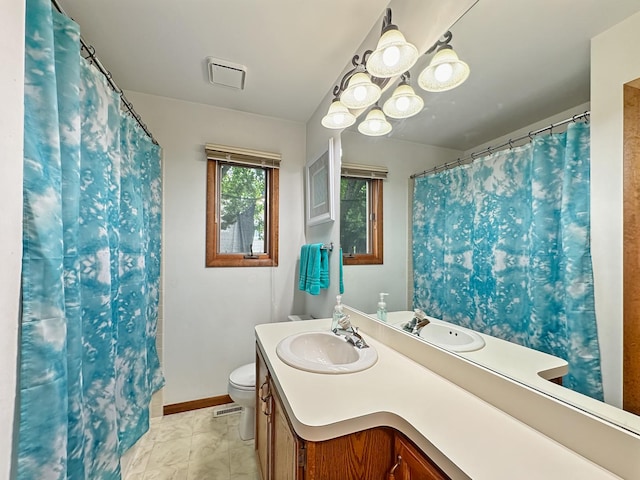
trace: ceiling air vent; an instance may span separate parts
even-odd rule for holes
[[[215,85],[221,85],[242,90],[245,84],[246,68],[245,66],[212,57],[207,57],[209,81]]]

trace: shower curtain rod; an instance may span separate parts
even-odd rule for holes
[[[469,160],[473,161],[482,156],[488,155],[506,147],[513,148],[515,143],[526,139],[533,140],[533,137],[547,131],[552,133],[553,129],[571,122],[575,123],[579,120],[583,119],[587,122],[590,115],[590,111],[585,111],[584,113],[575,115],[570,118],[561,121],[535,131],[531,131],[527,134],[514,139],[510,139],[506,142],[495,147],[490,146],[478,152],[474,152],[467,156],[458,158],[456,161],[445,163],[419,173],[412,174],[409,179],[413,179],[435,173],[439,170],[443,171],[461,165]]]
[[[87,59],[98,68],[107,80],[110,86],[120,97],[121,101],[139,125],[150,138],[155,145],[159,145],[158,143],[146,125],[142,120],[140,116],[135,110],[132,103],[127,99],[122,89],[120,89],[113,79],[112,75],[103,65],[98,58],[94,47],[86,43],[81,35],[80,37],[81,49],[84,49],[88,56],[84,58]],[[58,12],[70,18],[71,18],[61,7],[57,0],[51,0],[51,2]]]

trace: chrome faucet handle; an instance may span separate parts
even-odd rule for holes
[[[420,332],[422,328],[426,326],[430,323],[430,319],[425,318],[417,323],[414,327],[412,332],[416,335],[420,335]]]
[[[347,330],[352,327],[350,320],[350,316],[348,315],[343,315],[338,321],[339,326],[344,330]]]
[[[412,333],[419,335],[421,329],[430,323],[430,321],[427,317],[426,313],[420,309],[415,308],[414,311],[414,317],[412,322]]]
[[[340,328],[342,331],[341,333],[338,329],[334,329],[333,332],[338,335],[343,334],[347,342],[351,343],[351,344],[360,349],[369,347],[363,338],[358,331],[358,327],[353,326],[350,321],[350,315],[344,315],[339,319],[338,323]]]
[[[358,329],[357,327],[352,327],[351,330],[352,335],[358,339],[354,345],[358,348],[367,348],[369,347],[362,336],[359,334]]]
[[[422,310],[417,308],[415,309],[414,310],[414,318],[418,319],[419,321],[424,320],[428,317],[427,316],[425,312]]]
[[[349,333],[345,334],[346,341],[350,343],[359,349],[369,348],[368,344],[365,341],[362,337],[357,331],[357,329],[351,329]]]

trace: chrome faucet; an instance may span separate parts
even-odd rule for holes
[[[403,328],[404,330],[414,334],[419,335],[421,329],[430,323],[430,321],[425,313],[420,309],[414,309],[414,316],[412,320],[404,325]]]
[[[340,328],[334,328],[333,333],[337,335],[343,335],[347,342],[351,343],[355,347],[361,349],[369,347],[363,338],[358,332],[358,328],[353,326],[350,321],[350,315],[343,315],[338,322]]]

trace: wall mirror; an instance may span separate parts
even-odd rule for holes
[[[432,93],[420,91],[415,83],[419,72],[430,59],[426,55],[411,71],[410,79],[416,91],[424,100],[425,108],[416,116],[398,121],[391,121],[393,129],[389,135],[365,140],[381,151],[406,142],[408,151],[420,143],[452,150],[446,161],[455,161],[459,153],[474,151],[479,147],[486,148],[486,143],[576,107],[589,108],[590,94],[590,39],[636,13],[640,8],[637,1],[616,2],[612,9],[576,1],[560,4],[546,1],[527,6],[526,12],[519,6],[504,0],[481,0],[450,29],[453,35],[452,45],[460,57],[471,66],[471,75],[464,85],[448,92]],[[533,387],[640,435],[640,416],[621,410],[618,399],[603,403],[554,384]],[[366,290],[366,299],[358,295],[349,296],[349,270],[363,267],[349,267],[345,273],[346,289],[345,302],[362,311],[374,313],[376,292],[388,290],[371,274],[368,281],[358,283],[359,289]],[[364,140],[352,141],[358,136],[357,123],[342,134],[343,161],[366,163],[359,149]],[[380,162],[389,168],[389,182],[404,182],[404,198],[411,192],[405,166],[400,166],[401,156],[388,155]],[[407,245],[411,220],[404,230],[385,230],[385,249],[396,245]],[[409,246],[406,258],[407,265],[405,278],[387,278],[386,282],[412,284],[411,251]],[[436,160],[424,157],[423,168],[416,168],[411,174],[443,163],[442,156]],[[545,54],[557,48],[560,37],[564,56],[557,58]],[[601,356],[622,356],[621,346],[616,350],[601,351]],[[534,72],[519,67],[521,59],[534,65]],[[393,214],[409,216],[411,204],[409,199],[406,211]],[[385,203],[393,190],[385,185]],[[599,325],[599,335],[607,337],[607,330]],[[504,375],[496,365],[486,365]],[[605,384],[605,401],[609,400]],[[608,357],[602,361],[617,362]],[[603,377],[610,374],[603,369]]]

